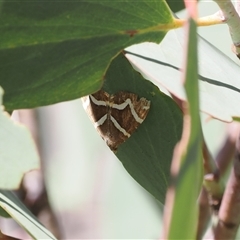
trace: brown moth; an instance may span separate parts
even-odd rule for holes
[[[116,94],[112,95],[102,90],[82,98],[84,107],[86,111],[93,123],[95,127],[101,136],[105,141],[112,151],[116,152],[119,145],[126,141],[144,120],[146,117],[150,108],[150,102],[144,98],[140,98],[140,100],[136,94],[121,91]]]

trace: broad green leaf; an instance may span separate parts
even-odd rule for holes
[[[0,190],[0,207],[2,207],[13,219],[29,233],[29,235],[33,237],[33,239],[56,239],[52,234],[52,233],[47,230],[37,219],[19,200],[12,192]]]
[[[166,0],[166,1],[170,8],[173,12],[177,12],[182,10],[185,9],[185,5],[183,0]]]
[[[31,170],[39,167],[39,158],[32,138],[27,128],[11,120],[9,114],[3,111],[2,100],[3,91],[0,86],[0,144],[0,189],[16,189],[20,185],[23,175],[27,172]]]
[[[176,143],[181,138],[182,122],[182,114],[179,108],[173,100],[159,91],[160,90],[150,82],[143,79],[131,66],[122,53],[117,58],[113,60],[106,74],[106,78],[102,89],[111,94],[123,91],[134,93],[151,101],[150,111],[144,121],[126,142],[120,145],[116,154],[117,156],[131,176],[162,203],[164,203],[166,190],[169,178],[169,170],[171,162],[173,149]]]
[[[185,9],[185,5],[183,0],[166,0],[167,3],[173,12],[177,12],[181,10]]]
[[[164,0],[156,0],[150,1],[146,0],[136,1],[129,0],[121,1],[116,0],[110,1],[95,0],[91,1],[42,1],[37,0],[29,1],[18,0],[12,1],[7,0],[2,3],[0,23],[1,28],[0,49],[0,84],[5,92],[4,102],[7,110],[22,108],[29,108],[77,98],[95,91],[101,87],[105,72],[112,58],[124,48],[133,44],[147,41],[160,42],[165,35],[170,25],[175,23],[170,10]]]
[[[230,122],[234,118],[240,118],[240,112],[239,103],[240,101],[240,82],[238,76],[240,76],[240,70],[239,66],[201,37],[199,37],[199,74],[200,110],[220,120]],[[185,38],[185,34],[181,28],[177,30],[171,30],[160,44],[148,43],[143,43],[127,48],[130,53],[126,55],[132,65],[148,79],[161,88],[164,88],[181,99],[186,100],[186,96],[181,81],[181,73],[183,54],[183,49]]]
[[[197,222],[198,216],[198,210],[197,199],[199,195],[201,186],[203,180],[202,157],[201,149],[202,147],[202,133],[199,112],[198,76],[197,45],[196,23],[191,18],[189,21],[189,31],[186,61],[186,69],[184,69],[185,87],[188,103],[188,109],[184,118],[184,126],[182,138],[180,143],[178,146],[179,151],[176,150],[172,163],[177,165],[180,160],[180,168],[173,178],[173,189],[170,189],[167,197],[172,196],[170,192],[174,191],[173,201],[168,201],[173,203],[171,213],[169,230],[167,239],[195,239],[196,237]],[[170,205],[166,206],[169,210]]]

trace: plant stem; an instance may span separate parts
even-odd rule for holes
[[[221,13],[222,12],[218,12],[212,15],[207,16],[196,19],[196,23],[198,27],[205,26],[209,26],[219,24],[221,24],[225,22],[225,19]],[[178,28],[183,27],[187,20],[188,19],[174,19],[174,24],[168,27],[170,28],[171,26],[171,29],[176,28]]]
[[[240,26],[240,18],[238,14],[231,1],[229,0],[214,0],[218,5],[222,11],[223,17],[224,15],[225,20],[229,27],[230,34],[234,45],[234,49],[233,49],[236,55],[240,58],[240,30],[239,32]],[[240,7],[239,3],[238,2],[236,6],[238,10],[239,12]]]
[[[240,138],[238,138],[235,155],[233,168],[231,172],[225,192],[223,197],[221,206],[219,212],[219,220],[215,230],[214,228],[214,239],[235,239],[240,222],[240,214],[239,216],[240,208],[240,200],[239,202],[240,196]]]

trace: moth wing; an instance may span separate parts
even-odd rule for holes
[[[117,119],[122,128],[124,128],[126,132],[130,135],[133,133],[144,120],[146,117],[150,108],[150,101],[146,100],[145,98],[141,98],[139,99],[137,95],[132,93],[122,92],[117,93],[119,94],[114,95],[113,102],[118,105],[120,109],[113,108],[112,111],[112,115]],[[113,110],[116,109],[115,111]]]

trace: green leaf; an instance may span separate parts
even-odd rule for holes
[[[183,0],[166,0],[167,3],[173,12],[177,12],[181,10],[185,9],[185,5]]]
[[[80,97],[98,90],[102,84],[103,77],[111,59],[124,48],[133,44],[148,41],[160,42],[168,31],[166,24],[172,24],[174,20],[170,10],[164,0],[157,0],[149,1],[145,0],[137,1],[128,0],[122,1],[115,0],[111,1],[80,1],[70,2],[64,1],[60,2],[55,0],[49,1],[41,1],[37,0],[29,1],[18,0],[12,1],[7,0],[2,5],[0,23],[1,28],[0,49],[0,84],[5,92],[4,102],[7,110],[11,110],[19,108],[32,108],[37,106],[50,104]]]
[[[0,216],[6,218],[11,218],[11,217],[1,206],[0,208]]]
[[[0,190],[0,207],[1,207],[20,225],[34,238],[32,239],[56,239],[37,219],[19,200],[12,192]]]
[[[145,80],[134,70],[126,59],[122,53],[117,58],[113,60],[106,74],[106,78],[103,86],[103,90],[111,94],[116,93],[120,91],[124,91],[137,94],[140,97],[144,97],[151,102],[150,110],[146,118],[143,122],[126,142],[120,145],[116,154],[132,177],[147,190],[161,202],[164,203],[166,190],[169,178],[169,170],[171,162],[173,149],[177,141],[180,139],[182,127],[182,113],[176,104],[172,99],[160,92],[158,88],[154,86],[151,82]]]
[[[201,186],[203,179],[202,158],[202,154],[201,150],[202,146],[202,134],[199,111],[198,76],[197,42],[196,25],[194,21],[190,18],[189,23],[189,35],[188,37],[187,62],[186,70],[184,71],[185,83],[185,88],[188,101],[188,107],[187,112],[184,118],[184,126],[182,139],[178,147],[179,151],[175,150],[173,162],[177,167],[179,159],[182,162],[178,174],[173,175],[173,188],[175,188],[174,197],[173,196],[174,201],[168,201],[173,203],[171,211],[171,218],[168,235],[168,239],[195,239],[196,237],[197,222],[198,216],[198,210],[197,199],[199,195]],[[167,200],[169,200],[173,190],[171,187]]]
[[[19,124],[12,121],[7,113],[3,111],[3,107],[0,108],[0,154],[0,189],[16,189],[20,185],[23,175],[27,172],[33,169],[39,168],[39,159],[34,142],[27,128]],[[2,106],[2,98],[3,92],[0,86],[0,106]]]
[[[240,69],[238,65],[231,60],[225,55],[201,37],[199,37],[199,74],[200,110],[220,120],[230,122],[234,118],[240,118],[240,108],[238,107],[240,100],[240,82],[237,76],[240,76]],[[171,30],[163,40],[160,45],[152,43],[142,43],[125,49],[130,53],[126,55],[133,66],[136,69],[160,88],[166,89],[174,95],[185,101],[186,99],[186,95],[183,88],[181,80],[181,73],[183,54],[183,47],[185,43],[185,34],[182,29]]]
[[[183,0],[166,0],[167,3],[173,12],[175,12],[175,13],[184,9],[185,9],[185,4]]]

